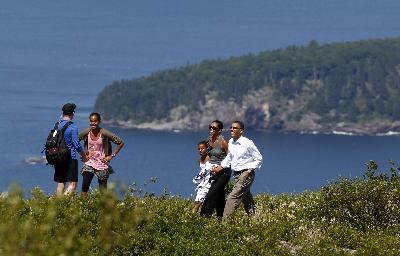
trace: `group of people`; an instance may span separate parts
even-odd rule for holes
[[[193,212],[199,212],[203,216],[210,217],[215,211],[217,216],[225,220],[229,217],[240,204],[243,203],[246,213],[250,216],[255,213],[255,204],[250,189],[254,181],[256,170],[260,168],[262,163],[262,156],[253,141],[243,136],[244,128],[244,123],[240,121],[235,121],[231,124],[230,129],[231,138],[227,141],[222,135],[223,127],[223,123],[219,120],[215,120],[209,126],[209,131],[210,135],[208,140],[202,141],[198,143],[199,159],[200,171],[193,181],[196,185],[196,196],[193,208]],[[233,173],[234,183],[232,190],[225,200],[225,188],[229,181]]]
[[[83,161],[83,167],[81,171],[83,178],[81,194],[83,197],[87,195],[92,180],[95,175],[98,179],[99,187],[101,191],[107,188],[107,181],[110,174],[114,172],[110,164],[111,160],[116,156],[124,145],[123,140],[113,133],[104,128],[100,127],[101,117],[99,113],[91,113],[89,116],[90,127],[78,134],[78,127],[71,121],[74,117],[76,106],[74,103],[65,103],[62,108],[62,115],[59,121],[56,123],[55,128],[60,131],[67,125],[63,135],[65,143],[69,150],[71,156],[67,161],[54,165],[54,180],[57,184],[56,193],[57,196],[70,195],[75,193],[78,180],[78,153]],[[117,145],[113,151],[111,142]],[[83,148],[80,142],[82,140],[85,142]]]
[[[255,205],[250,189],[255,177],[256,170],[260,168],[262,163],[262,156],[253,141],[243,136],[244,124],[240,121],[234,121],[230,127],[231,140],[227,141],[222,134],[223,128],[223,122],[216,120],[209,125],[209,138],[198,143],[200,173],[192,180],[197,184],[196,191],[196,196],[192,212],[199,212],[203,216],[210,217],[215,211],[217,216],[223,219],[227,219],[242,202],[248,215],[253,215],[255,211]],[[100,192],[107,188],[107,180],[114,171],[110,164],[111,160],[114,159],[124,145],[123,140],[115,134],[104,128],[100,127],[101,117],[99,113],[94,112],[89,115],[89,121],[90,127],[78,133],[78,128],[72,121],[75,113],[76,105],[72,103],[66,103],[62,108],[62,116],[56,124],[55,129],[64,131],[64,141],[70,152],[70,160],[64,163],[54,165],[54,180],[57,184],[56,194],[59,196],[75,194],[78,178],[78,153],[84,163],[80,172],[83,178],[81,196],[87,196],[92,179],[96,176],[98,180]],[[234,183],[231,193],[225,198],[225,189],[233,173]],[[111,142],[116,145],[114,151]],[[79,142],[83,140],[84,147]]]

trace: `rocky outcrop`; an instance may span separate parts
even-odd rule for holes
[[[108,123],[112,123],[125,128],[145,129],[156,130],[199,130],[206,129],[211,121],[218,119],[227,124],[235,120],[243,120],[247,129],[265,130],[292,133],[337,134],[374,134],[385,135],[400,134],[400,121],[392,122],[385,120],[371,120],[360,123],[342,122],[321,122],[321,116],[316,113],[310,112],[303,114],[299,114],[305,105],[306,99],[299,97],[290,100],[280,97],[269,87],[265,87],[259,90],[250,92],[240,102],[230,99],[223,101],[218,100],[218,96],[216,92],[211,92],[205,96],[205,103],[200,103],[199,111],[191,112],[187,106],[181,105],[170,110],[167,118],[160,119],[142,123],[136,123],[132,120],[127,121],[115,120],[109,120]],[[333,115],[337,114],[332,112]]]

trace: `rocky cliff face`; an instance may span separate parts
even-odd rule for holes
[[[271,87],[265,87],[256,91],[252,91],[244,97],[242,101],[236,101],[232,99],[228,99],[225,101],[217,100],[218,96],[214,91],[206,95],[205,103],[200,105],[199,111],[191,112],[187,106],[181,105],[171,109],[167,118],[151,121],[153,122],[136,123],[132,120],[128,121],[113,120],[109,121],[122,127],[127,128],[158,130],[199,130],[206,129],[211,121],[218,119],[227,124],[235,120],[243,120],[247,129],[266,130],[292,133],[357,134],[395,134],[400,133],[400,122],[391,122],[387,120],[367,120],[362,123],[340,122],[321,122],[321,116],[313,112],[303,113],[307,100],[307,96],[301,95],[293,99],[289,99],[278,96]]]

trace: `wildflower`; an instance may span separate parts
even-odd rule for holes
[[[289,219],[293,219],[296,217],[292,214],[288,213],[286,214]]]

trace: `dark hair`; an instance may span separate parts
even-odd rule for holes
[[[63,115],[72,115],[75,111],[76,105],[73,103],[67,103],[63,105],[62,109]]]
[[[219,120],[215,120],[210,123],[217,123],[220,130],[224,129],[223,128],[223,123]]]
[[[241,129],[244,130],[245,126],[244,128],[244,123],[241,121],[235,120],[237,121],[233,121],[232,124],[234,123],[239,124]]]
[[[94,116],[96,116],[99,121],[101,121],[101,117],[99,113],[95,112],[94,112],[90,114],[89,117]]]
[[[207,148],[207,142],[204,140],[203,140],[198,143],[198,147],[200,145],[205,145]]]

